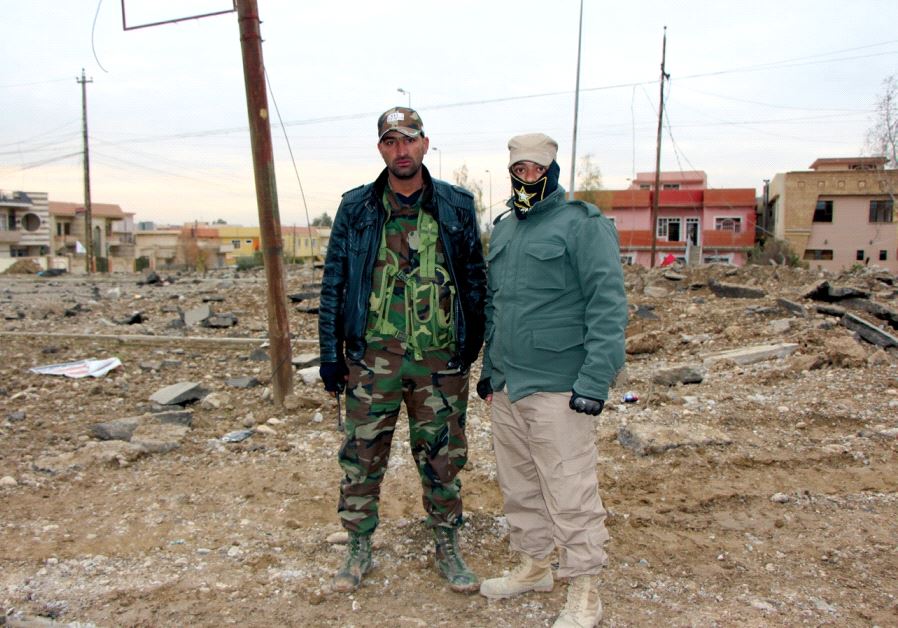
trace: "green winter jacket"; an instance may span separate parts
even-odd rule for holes
[[[559,188],[533,207],[523,221],[511,213],[496,224],[491,237],[488,256],[488,285],[486,307],[486,344],[484,353],[482,377],[490,377],[492,390],[506,389],[512,402],[536,392],[568,392],[574,389],[582,396],[607,400],[609,387],[624,362],[627,309],[617,235],[614,225],[593,205],[580,201],[567,201],[563,188]]]

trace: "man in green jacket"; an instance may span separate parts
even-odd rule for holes
[[[530,591],[548,591],[553,588],[552,553],[557,547],[559,563],[557,576],[570,579],[566,605],[554,625],[564,627],[595,626],[603,616],[596,575],[607,562],[604,546],[608,539],[603,505],[598,491],[596,436],[593,417],[601,413],[611,384],[624,361],[627,308],[615,226],[596,207],[585,202],[565,200],[565,190],[558,185],[557,143],[545,134],[518,135],[509,141],[512,195],[508,205],[513,212],[497,222],[489,244],[486,343],[478,395],[491,402],[493,439],[500,487],[503,493],[512,549],[520,554],[520,564],[508,575],[483,581],[479,592],[489,598],[503,598]]]

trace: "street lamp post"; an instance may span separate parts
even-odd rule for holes
[[[430,147],[430,149],[437,152],[438,154],[438,178],[442,179],[441,166],[441,161],[442,151],[440,151],[438,147]]]
[[[407,95],[408,99],[408,107],[411,108],[411,92],[407,91],[400,87],[401,88],[397,88],[397,92]]]
[[[492,182],[491,171],[487,168],[486,172],[489,176],[489,212],[490,224],[492,224],[493,217],[492,214],[493,207],[492,198]]]

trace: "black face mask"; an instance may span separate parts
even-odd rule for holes
[[[557,189],[560,169],[556,161],[552,161],[545,175],[533,183],[527,183],[510,172],[513,194],[513,205],[515,213],[518,219],[525,219],[533,205],[541,201]]]

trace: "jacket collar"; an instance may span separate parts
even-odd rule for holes
[[[434,201],[434,185],[432,177],[426,167],[422,164],[423,189],[422,196],[422,207],[436,217],[436,205]],[[378,207],[382,208],[381,200],[388,183],[388,171],[385,167],[373,184],[372,194],[371,198]]]

